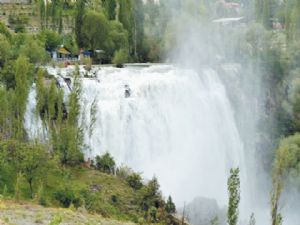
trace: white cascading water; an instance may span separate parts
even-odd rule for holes
[[[227,97],[226,90],[215,71],[207,68],[202,70],[200,74],[192,70],[182,69],[171,66],[152,66],[148,68],[127,68],[123,69],[109,68],[103,68],[97,74],[98,81],[91,79],[83,79],[83,88],[82,99],[85,113],[84,124],[86,124],[86,143],[92,150],[86,154],[92,157],[102,154],[107,151],[113,155],[119,164],[123,163],[131,167],[136,171],[141,171],[146,178],[150,178],[155,174],[158,178],[164,194],[171,194],[180,205],[185,201],[190,201],[196,196],[202,196],[217,199],[220,204],[227,204],[227,179],[230,168],[241,164],[243,157],[243,146],[235,123],[233,110]],[[89,111],[94,101],[97,102],[96,120],[91,138],[87,131],[91,119]],[[126,89],[130,90],[130,96],[126,98],[125,93]]]
[[[153,175],[157,176],[164,195],[172,195],[178,205],[191,201],[197,196],[216,199],[221,207],[227,204],[227,180],[230,168],[238,166],[245,172],[244,151],[234,117],[234,112],[227,96],[226,90],[217,73],[209,68],[204,68],[199,72],[167,65],[153,65],[149,67],[129,67],[121,69],[110,67],[102,67],[95,70],[96,78],[82,78],[82,124],[85,131],[85,144],[89,147],[84,150],[87,159],[109,151],[119,164],[124,164],[143,174],[146,179],[151,179]],[[33,88],[30,93],[28,108],[25,121],[27,129],[31,130],[35,133],[40,127],[38,123],[32,121],[33,113],[35,106],[35,92]],[[70,67],[66,69],[47,68],[49,73],[57,77],[70,75],[75,69]],[[91,134],[90,129],[92,122],[91,107],[96,104],[95,120]],[[80,73],[84,73],[83,68]]]
[[[28,137],[33,140],[33,139],[38,138],[42,140],[46,138],[46,133],[44,128],[43,127],[42,122],[38,115],[37,113],[36,115],[36,106],[37,102],[36,97],[36,92],[35,85],[33,85],[33,86],[30,90],[27,102],[27,108],[25,113],[24,128],[26,129]]]

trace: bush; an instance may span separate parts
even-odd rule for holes
[[[128,62],[128,51],[125,49],[121,49],[117,51],[116,51],[114,55],[113,62],[117,67],[122,68],[124,63]]]
[[[64,187],[64,188],[55,192],[54,197],[63,207],[68,208],[69,208],[72,203],[76,208],[80,207],[83,203],[80,197],[76,196],[76,195],[73,190],[67,187]]]
[[[113,158],[109,153],[105,153],[102,157],[98,156],[96,158],[96,168],[101,171],[106,173],[110,174],[115,172],[115,162]]]
[[[148,212],[148,214],[150,221],[154,223],[155,221],[156,223],[157,213],[157,208],[153,207],[151,207]]]
[[[123,165],[121,165],[118,169],[117,167],[116,174],[119,178],[126,180],[133,172],[132,169],[127,166]]]
[[[137,190],[141,189],[143,185],[141,175],[137,173],[133,173],[127,177],[126,180],[130,187],[131,187],[136,190]]]
[[[68,208],[71,204],[75,197],[75,196],[72,190],[71,190],[67,188],[63,188],[65,189],[58,190],[54,195],[55,198],[63,207]]]

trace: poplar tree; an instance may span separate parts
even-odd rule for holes
[[[135,0],[135,2],[133,10],[133,42],[134,46],[133,47],[134,56],[137,60],[138,58],[140,59],[143,52],[144,38],[144,5],[142,1],[143,0]]]
[[[166,204],[166,211],[169,213],[176,213],[176,207],[173,201],[171,196],[169,196],[167,201]]]
[[[82,35],[82,30],[83,20],[85,13],[85,0],[77,0],[76,2],[76,6],[75,25],[75,31],[77,44],[79,48],[83,48],[84,47],[84,43]]]
[[[119,20],[123,25],[123,26],[128,32],[128,39],[130,48],[129,51],[131,55],[133,51],[132,45],[133,46],[134,46],[133,39],[133,29],[132,24],[134,24],[133,5],[133,4],[132,0],[119,0]]]
[[[271,211],[272,225],[280,225],[282,222],[282,216],[279,211],[280,202],[280,198],[284,187],[284,178],[289,161],[290,157],[291,157],[289,153],[289,147],[284,145],[285,144],[281,144],[280,148],[277,150],[276,155],[274,162],[273,169],[273,174],[272,178],[273,188],[271,192]]]
[[[228,205],[227,218],[227,223],[230,225],[237,225],[238,221],[239,211],[240,193],[240,183],[239,172],[240,172],[239,168],[235,168],[237,169],[231,169],[230,172],[230,176],[228,179],[228,184],[227,182],[228,187],[229,201]]]
[[[14,111],[15,119],[14,128],[15,132],[14,133],[16,138],[20,139],[24,138],[24,129],[23,122],[27,104],[27,100],[29,92],[29,85],[31,65],[30,64],[28,58],[24,57],[25,56],[21,56],[15,61],[14,65],[14,69],[15,77],[16,84],[14,94]]]
[[[53,129],[52,134],[53,132],[52,138],[55,151],[59,154],[60,160],[63,165],[76,165],[83,161],[83,155],[81,151],[82,146],[83,142],[83,135],[78,120],[79,120],[80,108],[81,85],[79,75],[80,77],[79,69],[77,66],[74,73],[72,90],[68,98],[67,107],[68,111],[67,120],[58,119],[63,123],[58,127],[56,126],[57,130]],[[58,112],[58,117],[62,117],[62,108]],[[62,102],[62,93],[60,93],[58,102]]]
[[[107,18],[110,20],[115,20],[116,18],[116,14],[117,4],[116,0],[102,0],[103,5],[106,13]]]

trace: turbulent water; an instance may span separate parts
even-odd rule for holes
[[[85,133],[85,142],[87,147],[84,151],[87,158],[110,152],[119,164],[125,164],[137,171],[142,172],[145,178],[150,179],[155,175],[159,180],[164,195],[171,194],[179,206],[192,200],[197,196],[201,196],[218,200],[219,205],[225,205],[227,201],[227,178],[231,167],[240,166],[245,171],[243,144],[239,135],[234,116],[234,112],[227,95],[226,90],[217,73],[209,68],[204,68],[197,72],[187,69],[181,69],[174,66],[162,65],[157,65],[144,68],[132,67],[121,69],[110,67],[97,68],[94,72],[95,78],[82,78],[82,116],[81,120]],[[58,69],[48,68],[48,72],[56,76],[61,75],[65,77],[72,73],[72,69]],[[34,88],[31,92],[28,112],[33,111],[34,105]],[[27,113],[26,122],[32,126],[37,123],[30,122],[33,113]],[[92,109],[96,108],[96,113],[91,113]],[[64,84],[64,90],[69,90]]]

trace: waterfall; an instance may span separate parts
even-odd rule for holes
[[[36,106],[37,102],[36,97],[36,92],[35,85],[33,85],[30,90],[27,102],[26,112],[25,113],[24,128],[26,129],[27,133],[29,139],[33,139],[38,138],[41,140],[45,140],[46,136],[46,132],[44,128],[43,127],[42,122],[40,118],[36,112]]]
[[[138,171],[142,172],[146,178],[150,178],[155,174],[158,178],[164,194],[170,194],[175,198],[176,202],[181,204],[185,201],[190,201],[197,195],[217,199],[220,204],[227,204],[227,180],[229,169],[234,166],[240,166],[243,159],[243,146],[241,142],[234,118],[234,113],[227,96],[225,88],[215,71],[208,68],[203,68],[200,73],[186,69],[181,69],[171,66],[152,66],[148,68],[127,68],[123,69],[109,68],[103,68],[97,74],[97,82],[93,79],[83,79],[83,93],[82,100],[84,108],[85,140],[91,151],[86,153],[90,158],[107,151],[111,153],[119,164],[123,163]],[[91,137],[87,131],[91,120],[90,111],[93,101],[97,103],[96,120]]]
[[[82,78],[82,110],[81,121],[84,131],[84,137],[86,149],[83,150],[86,158],[91,158],[109,151],[119,165],[124,164],[136,171],[142,172],[144,178],[150,179],[155,175],[159,180],[164,196],[171,194],[178,205],[191,201],[198,196],[214,199],[223,207],[227,202],[227,180],[230,168],[238,166],[245,172],[244,153],[244,148],[238,131],[233,108],[230,103],[225,87],[218,74],[212,68],[203,68],[198,71],[167,65],[153,65],[149,67],[128,67],[121,69],[110,67],[99,67],[90,74],[95,74],[95,78]],[[35,103],[35,92],[31,91],[29,103],[29,111],[26,115],[27,128],[35,132],[40,126],[36,123],[30,122],[32,108]],[[49,73],[57,77],[66,77],[72,73],[74,69],[61,69],[47,68]],[[97,106],[95,114],[91,113],[93,106]],[[65,85],[60,85],[66,90]],[[32,125],[37,127],[32,129]]]

